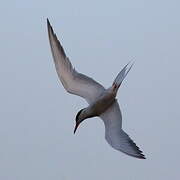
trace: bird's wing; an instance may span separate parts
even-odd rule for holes
[[[133,141],[122,129],[122,117],[118,102],[116,101],[107,111],[100,115],[101,119],[104,121],[105,127],[105,137],[107,141],[113,148],[122,152],[126,154],[137,158],[144,159],[145,159],[145,156],[143,155],[141,150],[136,145]]]
[[[91,103],[105,90],[103,86],[91,78],[82,74],[77,72],[73,67],[70,61],[66,56],[65,52],[58,39],[52,28],[48,19],[47,20],[47,24],[49,39],[50,44],[53,57],[56,69],[58,76],[64,87],[68,92],[82,97],[85,98],[88,103]]]

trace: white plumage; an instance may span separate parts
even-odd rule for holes
[[[142,159],[145,159],[145,157],[140,150],[136,145],[130,138],[122,129],[122,117],[118,102],[117,103],[116,96],[117,92],[122,82],[130,70],[132,65],[127,64],[121,71],[114,80],[113,84],[110,88],[106,89],[100,84],[91,78],[82,74],[77,72],[73,67],[70,61],[66,55],[63,48],[60,43],[51,26],[47,18],[47,23],[49,39],[52,53],[56,69],[58,76],[62,83],[64,87],[68,92],[82,97],[88,102],[89,106],[79,111],[76,117],[76,123],[75,132],[80,123],[84,120],[91,117],[99,116],[103,121],[105,125],[105,138],[107,141],[113,148],[131,156]]]

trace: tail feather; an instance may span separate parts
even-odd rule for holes
[[[113,83],[113,85],[116,85],[116,87],[119,87],[124,79],[125,79],[126,76],[131,69],[134,63],[129,62],[118,74]]]

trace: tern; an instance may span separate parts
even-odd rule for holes
[[[128,135],[122,128],[122,116],[120,108],[118,103],[116,97],[118,90],[122,83],[124,79],[130,70],[133,64],[130,65],[129,63],[121,70],[115,79],[110,88],[106,89],[99,83],[93,79],[87,76],[76,71],[73,67],[69,59],[66,55],[64,50],[61,44],[53,30],[53,29],[48,19],[47,18],[47,23],[48,33],[51,50],[55,65],[56,70],[59,78],[66,91],[72,94],[78,95],[86,100],[89,105],[88,107],[82,109],[77,113],[76,118],[76,123],[75,127],[74,132],[75,133],[78,127],[85,119],[94,117],[98,116],[103,120],[105,127],[105,138],[111,147],[128,155],[137,158],[142,159],[146,159],[142,152]]]

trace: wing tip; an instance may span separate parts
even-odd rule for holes
[[[54,35],[54,33],[52,27],[48,18],[47,19],[47,26],[49,38],[50,38],[50,34]]]
[[[54,39],[57,45],[57,46],[59,49],[63,57],[66,58],[66,55],[64,50],[62,46],[55,33],[54,32],[53,28],[52,27],[48,18],[47,19],[47,26],[48,32],[50,43],[51,45],[51,40]]]
[[[142,156],[138,159],[146,159],[146,158],[142,153]]]
[[[129,156],[139,159],[146,159],[145,155],[141,153],[135,154],[129,153],[124,151],[120,149],[116,149],[124,153]],[[142,151],[141,150],[141,152],[142,152]]]
[[[130,145],[134,150],[135,151],[137,152],[137,155],[132,155],[135,157],[141,159],[146,159],[145,155],[143,153],[140,149],[132,139],[131,139],[128,141]]]
[[[49,19],[47,17],[47,24],[50,25]]]
[[[137,155],[136,158],[142,159],[146,159],[145,155],[141,153],[142,154]]]
[[[52,27],[48,18],[47,19],[47,26],[49,34],[51,32],[54,36],[54,33]]]

